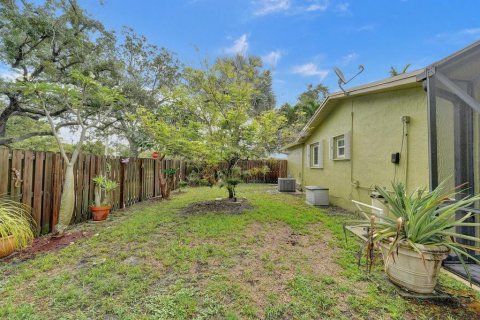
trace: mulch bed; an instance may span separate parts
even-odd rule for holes
[[[86,232],[79,231],[75,231],[70,233],[67,233],[61,237],[56,237],[48,236],[37,238],[35,238],[31,246],[28,247],[21,251],[16,252],[11,255],[0,260],[7,262],[13,260],[18,260],[22,261],[33,258],[38,254],[44,252],[57,251],[81,239],[89,237],[89,234]]]
[[[192,215],[212,213],[235,214],[240,214],[247,210],[253,209],[253,206],[249,204],[247,200],[243,198],[238,198],[236,203],[229,199],[218,199],[209,201],[205,201],[193,203],[186,207],[179,212],[184,215]]]

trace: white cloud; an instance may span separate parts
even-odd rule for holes
[[[257,0],[252,2],[257,9],[253,12],[257,16],[264,16],[269,14],[280,13],[282,12],[286,14],[292,15],[305,13],[320,12],[326,11],[328,7],[329,0],[308,0],[304,5],[295,4],[294,0]]]
[[[354,52],[351,53],[346,55],[342,57],[342,64],[345,66],[349,65],[352,62],[358,58],[358,54]]]
[[[343,13],[345,14],[350,13],[350,3],[346,2],[342,3],[340,3],[336,5],[335,10],[338,12]]]
[[[254,3],[258,4],[258,8],[255,12],[254,14],[260,16],[266,15],[269,14],[288,10],[290,8],[291,4],[290,0],[259,0],[261,1],[257,1]]]
[[[462,44],[468,41],[472,41],[477,40],[477,39],[480,35],[480,28],[467,28],[454,32],[446,32],[435,35],[435,39],[442,42],[447,43],[458,44]]]
[[[278,63],[282,57],[282,52],[279,50],[274,50],[276,51],[272,51],[262,57],[262,61],[267,64],[273,67],[275,67]]]
[[[375,30],[375,26],[373,25],[366,25],[362,26],[356,29],[357,32],[366,32]]]
[[[460,31],[460,34],[469,35],[475,35],[480,34],[480,28],[468,28],[470,29],[465,29]]]
[[[326,11],[328,7],[328,3],[326,0],[324,1],[311,1],[311,4],[306,7],[305,10],[306,11],[310,12],[317,11]]]
[[[234,42],[232,46],[225,49],[224,51],[229,54],[236,54],[245,55],[249,45],[248,43],[247,34],[242,34],[238,39],[234,40]]]
[[[322,80],[329,74],[328,70],[319,69],[317,65],[313,63],[308,63],[302,65],[296,66],[292,69],[292,73],[297,74],[304,76],[316,76],[320,77],[320,80]]]
[[[324,11],[328,8],[325,6],[320,5],[316,4],[314,4],[309,6],[304,10],[309,11]]]

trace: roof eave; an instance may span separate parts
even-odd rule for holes
[[[312,125],[327,104],[331,101],[358,95],[372,93],[389,90],[396,87],[404,86],[409,84],[413,84],[417,82],[417,77],[423,73],[426,69],[421,69],[378,81],[355,87],[348,89],[346,94],[341,91],[336,92],[329,95],[327,97],[309,120],[302,130],[294,143],[290,144],[281,150],[286,150],[295,146],[302,144],[309,136]]]

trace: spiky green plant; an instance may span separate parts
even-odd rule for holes
[[[34,240],[34,234],[33,230],[35,225],[30,213],[30,208],[23,204],[7,199],[0,199],[0,238],[11,236],[14,236],[17,248],[20,249],[29,245]]]
[[[99,207],[103,205],[109,205],[110,203],[110,197],[111,191],[112,191],[118,187],[118,183],[116,181],[108,179],[106,176],[102,175],[98,175],[92,179],[94,181],[95,185],[95,206]],[[104,198],[102,202],[102,199],[102,190],[104,193]]]
[[[472,216],[471,212],[466,213],[461,219],[456,219],[455,215],[459,208],[471,206],[475,202],[480,200],[480,195],[465,197],[457,201],[451,201],[457,198],[461,191],[457,188],[451,191],[446,191],[443,182],[434,190],[429,192],[425,189],[418,189],[408,194],[403,183],[393,183],[393,194],[381,187],[375,187],[376,191],[384,197],[390,210],[390,216],[386,216],[375,213],[362,212],[367,220],[350,222],[358,227],[366,227],[372,231],[367,244],[367,258],[373,256],[371,252],[379,242],[384,241],[390,242],[387,258],[388,260],[398,250],[399,245],[408,245],[424,259],[420,245],[430,245],[445,246],[455,253],[464,267],[469,279],[470,273],[465,263],[466,257],[480,265],[480,260],[466,250],[480,251],[480,247],[459,243],[454,239],[463,239],[472,241],[476,244],[480,243],[480,238],[462,234],[455,232],[455,227],[478,227],[480,223],[467,222]]]

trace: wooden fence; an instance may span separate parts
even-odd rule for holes
[[[264,174],[257,170],[257,174],[249,175],[246,179],[247,183],[278,183],[278,178],[287,177],[287,160],[268,159],[266,160],[241,160],[236,164],[243,170],[248,170],[252,171],[256,168],[261,169],[268,166],[268,172]]]
[[[160,195],[160,186],[159,173],[168,168],[177,168],[177,178],[184,179],[186,172],[186,167],[184,162],[180,160],[165,160],[161,161],[150,159],[109,157],[81,154],[76,162],[74,170],[75,178],[75,201],[74,224],[91,218],[89,207],[94,201],[94,184],[92,180],[96,175],[108,172],[108,176],[119,183],[119,187],[113,191],[112,198],[113,209],[123,208],[151,198]],[[44,234],[50,232],[53,225],[57,224],[65,167],[65,163],[60,154],[48,152],[36,152],[25,150],[11,150],[7,148],[0,148],[0,195],[8,197],[23,203],[31,207],[33,217],[37,225],[37,234]]]
[[[113,209],[124,208],[160,195],[160,184],[159,173],[169,168],[177,169],[177,182],[188,175],[188,169],[186,163],[181,160],[157,160],[151,159],[110,157],[80,154],[74,169],[75,179],[75,202],[74,223],[85,221],[91,218],[89,207],[94,202],[94,184],[92,180],[96,175],[108,172],[108,176],[119,183],[119,187],[113,191],[112,198]],[[31,207],[33,217],[37,225],[37,235],[51,232],[53,226],[57,223],[65,168],[65,163],[60,154],[48,152],[37,152],[25,150],[13,150],[6,148],[0,148],[0,196],[7,196]],[[265,176],[261,173],[248,178],[247,182],[259,182],[276,183],[279,177],[286,177],[287,164],[286,160],[251,160],[239,162],[242,169],[260,168],[264,166],[269,166],[270,170]]]

